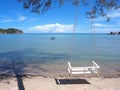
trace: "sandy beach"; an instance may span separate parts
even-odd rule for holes
[[[47,77],[39,76],[37,77],[31,77],[23,78],[19,77],[21,78],[16,78],[4,79],[0,78],[0,90],[120,90],[120,80],[119,76],[118,78],[109,78],[97,77],[85,78],[81,77],[83,78],[77,77],[79,78],[67,77],[69,78],[63,77],[57,77],[55,78],[51,77]]]

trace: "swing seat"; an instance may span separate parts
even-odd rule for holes
[[[69,75],[82,75],[82,73],[85,77],[86,74],[94,74],[92,75],[97,74],[95,75],[99,76],[99,72],[100,66],[96,63],[94,62],[96,61],[92,61],[93,65],[94,66],[87,67],[89,66],[85,67],[72,67],[70,61],[68,61],[68,71]]]

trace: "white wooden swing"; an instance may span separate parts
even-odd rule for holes
[[[68,70],[69,76],[74,75],[82,75],[86,76],[87,74],[91,75],[95,75],[99,76],[99,72],[100,66],[94,61],[92,61],[93,66],[92,64],[92,66],[78,67],[72,67],[71,63],[72,62],[68,61]],[[76,17],[74,25],[74,29],[73,33],[75,34],[72,34],[75,35],[77,20],[78,20],[78,5],[79,5],[78,3],[76,10]],[[91,20],[91,32],[94,27],[94,34],[95,32],[94,21]],[[95,41],[94,44],[96,48],[96,43]],[[94,42],[95,40],[95,35],[93,39],[94,39]],[[74,36],[73,36],[73,40],[74,40]]]
[[[81,75],[81,74],[85,76],[86,76],[86,74],[96,75],[95,74],[98,76],[99,76],[99,72],[100,66],[94,61],[92,61],[93,65],[93,66],[79,67],[72,67],[70,61],[68,61],[68,72],[70,76],[73,75]]]

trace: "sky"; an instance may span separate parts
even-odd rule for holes
[[[22,30],[23,30],[24,33],[73,33],[75,19],[76,13],[76,6],[73,5],[72,2],[68,2],[63,5],[64,6],[59,7],[55,6],[51,7],[51,9],[43,14],[39,14],[31,13],[29,8],[28,10],[24,9],[23,8],[22,3],[18,3],[17,0],[0,0],[0,28],[5,28],[3,29],[12,28],[16,28]],[[99,17],[94,20],[95,32],[98,33],[108,33],[112,31],[112,32],[116,32],[120,31],[120,10],[116,11],[111,11],[106,14],[111,17],[111,19],[108,23],[106,20],[107,19],[103,17]],[[75,33],[91,33],[91,23],[88,19],[87,21],[85,14],[86,10],[88,10],[86,7],[80,6],[79,5],[78,14],[76,29]]]

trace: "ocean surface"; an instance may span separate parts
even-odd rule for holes
[[[36,75],[44,75],[48,76],[53,75],[68,75],[67,66],[67,61],[71,61],[73,67],[74,66],[92,66],[92,60],[94,60],[101,67],[100,70],[100,74],[101,76],[110,77],[120,77],[120,35],[97,34],[74,34],[76,35],[70,34],[50,34],[46,33],[48,34],[29,34],[9,35],[0,35],[0,74],[11,75],[23,75],[27,74]],[[55,37],[55,40],[50,38]]]

